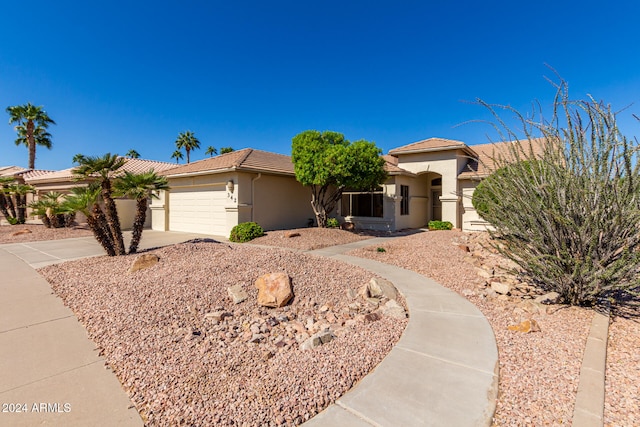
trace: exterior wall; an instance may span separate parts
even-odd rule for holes
[[[158,193],[158,198],[153,198],[150,203],[151,219],[151,229],[159,231],[169,231],[169,220],[168,216],[169,210],[169,192],[165,190],[160,190]]]
[[[243,174],[249,177],[253,186],[248,188],[252,193],[253,200],[252,207],[252,220],[262,226],[265,230],[269,230],[306,227],[310,218],[315,218],[311,203],[311,191],[298,182],[294,177],[259,174]]]
[[[428,182],[424,176],[418,177],[397,176],[395,179],[394,193],[395,205],[394,213],[395,217],[395,230],[399,230],[409,228],[419,228],[427,225],[429,214],[429,189]],[[405,185],[409,186],[409,215],[401,215],[401,185]]]
[[[128,230],[132,229],[137,209],[136,210],[137,201],[130,199],[116,199],[116,208],[118,212],[118,216],[120,220],[122,230]],[[148,207],[144,227],[150,227],[151,223],[151,211]]]
[[[472,204],[472,199],[475,189],[479,182],[477,181],[465,180],[461,180],[459,184],[460,186],[462,197],[462,230],[467,232],[482,231],[486,231],[490,224],[480,217]]]

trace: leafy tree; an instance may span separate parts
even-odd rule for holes
[[[312,192],[311,204],[319,227],[326,227],[328,215],[335,209],[337,202],[341,199],[343,190],[347,187],[363,191],[372,190],[386,180],[387,175],[384,169],[384,161],[381,156],[381,150],[371,142],[360,140],[352,143],[345,139],[343,134],[331,131],[320,132],[315,130],[309,130],[296,135],[292,140],[292,159],[297,180],[304,185],[310,187]]]
[[[200,142],[191,131],[186,131],[179,134],[175,142],[176,146],[179,150],[184,148],[186,152],[187,159],[187,163],[190,163],[190,154],[191,150],[200,148]]]
[[[170,157],[176,159],[176,163],[180,162],[178,161],[184,158],[184,156],[180,150],[176,150]]]
[[[10,116],[9,124],[16,124],[15,128],[18,134],[16,141],[16,145],[24,144],[25,140],[29,151],[29,163],[28,167],[35,170],[36,145],[42,145],[48,148],[51,148],[50,134],[46,130],[50,124],[56,124],[47,114],[41,106],[35,106],[30,103],[24,105],[10,106],[6,110]]]
[[[129,248],[129,253],[136,253],[143,231],[149,199],[154,197],[157,198],[156,192],[159,190],[165,190],[169,188],[167,178],[159,176],[152,170],[143,173],[137,174],[126,172],[114,182],[114,191],[120,196],[124,196],[136,200],[136,213],[132,230],[132,238]]]
[[[205,152],[205,155],[209,155],[211,158],[213,155],[217,155],[217,153],[218,153],[216,148],[212,146],[209,146]]]
[[[492,224],[493,247],[515,262],[530,280],[544,289],[558,292],[567,304],[595,306],[607,299],[611,302],[637,302],[640,267],[640,166],[638,141],[623,136],[617,126],[617,116],[609,106],[590,97],[585,100],[569,99],[566,83],[562,80],[556,87],[557,91],[551,120],[522,115],[511,107],[504,107],[519,118],[522,127],[517,132],[508,127],[496,111],[497,107],[482,102],[495,116],[504,140],[511,141],[508,152],[496,155],[488,166],[496,172],[484,181],[481,215]],[[544,150],[539,154],[530,149],[538,136],[544,143]]]
[[[224,154],[229,153],[235,151],[235,149],[231,147],[222,147],[220,150],[220,154]]]
[[[101,196],[105,206],[105,214],[115,249],[115,255],[122,255],[126,254],[120,222],[113,196],[112,184],[116,171],[122,167],[126,161],[124,158],[108,153],[101,157],[85,156],[80,156],[79,161],[79,166],[73,169],[73,173],[80,178],[97,178],[101,188]]]
[[[140,159],[140,154],[134,149],[130,149],[125,155],[125,157],[138,159],[139,157]]]

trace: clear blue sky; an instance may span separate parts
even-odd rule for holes
[[[4,108],[29,102],[42,106],[58,124],[51,127],[53,150],[38,149],[36,168],[59,169],[70,167],[73,154],[99,155],[108,152],[123,154],[135,148],[144,158],[169,161],[178,133],[191,129],[201,141],[201,149],[192,153],[192,161],[203,158],[207,146],[251,147],[290,155],[291,137],[307,129],[342,131],[349,140],[365,139],[376,142],[383,151],[429,137],[455,138],[470,144],[486,142],[488,127],[477,124],[455,126],[468,120],[488,118],[484,108],[463,102],[478,98],[527,110],[535,99],[547,105],[555,90],[543,78],[553,74],[543,64],[550,64],[567,80],[573,97],[583,97],[588,93],[619,108],[632,106],[620,116],[630,135],[639,134],[630,113],[640,114],[640,4],[636,1],[406,1],[229,1],[201,0],[109,1],[4,1],[0,14],[0,123],[0,165],[27,165],[27,149],[13,145],[15,134]]]

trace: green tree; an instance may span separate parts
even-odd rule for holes
[[[179,150],[184,148],[186,153],[187,159],[187,163],[190,163],[190,154],[191,150],[200,148],[200,142],[191,131],[186,131],[179,134],[175,142],[176,146]]]
[[[73,174],[80,178],[96,178],[100,184],[101,188],[101,195],[105,208],[105,214],[115,249],[115,255],[122,255],[126,254],[120,222],[113,195],[112,183],[115,177],[115,174],[125,163],[127,159],[108,153],[100,157],[86,156],[80,156],[79,161],[79,166],[73,169]]]
[[[34,189],[32,186],[18,183],[8,185],[7,190],[10,198],[13,197],[13,205],[15,208],[16,215],[12,218],[6,218],[12,224],[24,224],[26,221],[27,197],[28,193],[33,193]]]
[[[530,281],[545,289],[558,292],[566,303],[574,305],[596,305],[606,299],[619,302],[632,300],[639,292],[640,238],[640,165],[637,158],[640,147],[636,139],[623,136],[617,126],[617,116],[609,106],[590,97],[585,100],[569,99],[566,83],[562,80],[558,85],[552,116],[546,120],[522,114],[509,107],[503,107],[518,117],[521,123],[517,130],[508,127],[496,112],[496,108],[481,101],[495,116],[505,141],[516,141],[506,145],[510,150],[495,156],[487,167],[496,172],[482,182],[484,195],[474,202],[481,210],[481,215],[493,225],[494,247],[517,264]],[[544,141],[544,148],[541,153],[533,150],[534,140]]]
[[[139,157],[140,159],[140,154],[134,149],[130,149],[125,155],[125,157],[138,159]]]
[[[335,209],[337,202],[341,199],[343,190],[347,187],[363,191],[371,190],[384,182],[387,177],[384,167],[384,161],[381,155],[381,150],[372,142],[361,140],[352,143],[345,139],[343,134],[331,131],[320,132],[315,130],[309,130],[296,135],[292,140],[292,157],[296,178],[302,184],[311,188],[312,196],[311,203],[319,227],[326,227],[326,222],[329,214]]]
[[[10,114],[9,124],[16,124],[15,128],[18,134],[16,141],[16,145],[20,145],[26,142],[29,152],[29,162],[28,167],[35,170],[36,145],[42,145],[51,149],[51,136],[46,130],[50,124],[56,124],[47,114],[41,106],[35,106],[28,102],[27,104],[7,107],[6,111]]]
[[[92,231],[96,239],[105,250],[108,256],[116,256],[116,251],[114,243],[106,217],[100,206],[101,196],[101,188],[99,184],[95,182],[85,186],[75,187],[71,189],[72,193],[65,198],[64,207],[67,211],[83,213],[87,219],[87,223]]]
[[[205,152],[205,155],[209,155],[211,158],[213,155],[217,155],[217,153],[218,153],[216,148],[212,146],[209,146]]]
[[[9,222],[11,222],[10,218],[16,218],[17,214],[15,210],[15,206],[12,199],[11,194],[9,189],[11,185],[15,183],[15,179],[12,177],[0,177],[0,211]]]
[[[175,150],[171,156],[171,158],[175,159],[176,161],[176,163],[180,162],[178,161],[184,158],[184,156],[180,150]]]
[[[220,150],[220,154],[224,154],[229,153],[235,151],[235,149],[231,147],[222,147]]]
[[[117,195],[127,197],[136,200],[136,213],[132,230],[132,238],[129,248],[129,253],[136,253],[141,239],[146,217],[147,210],[150,198],[157,198],[156,192],[160,190],[165,190],[169,188],[167,179],[157,175],[155,171],[151,170],[143,173],[137,174],[126,172],[114,182],[114,189]]]

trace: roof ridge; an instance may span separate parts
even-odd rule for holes
[[[240,150],[236,153],[242,152],[240,151],[246,150],[246,153],[241,156],[237,161],[231,165],[236,168],[240,167],[247,159],[248,157],[254,150],[253,148],[246,148],[242,150]]]

